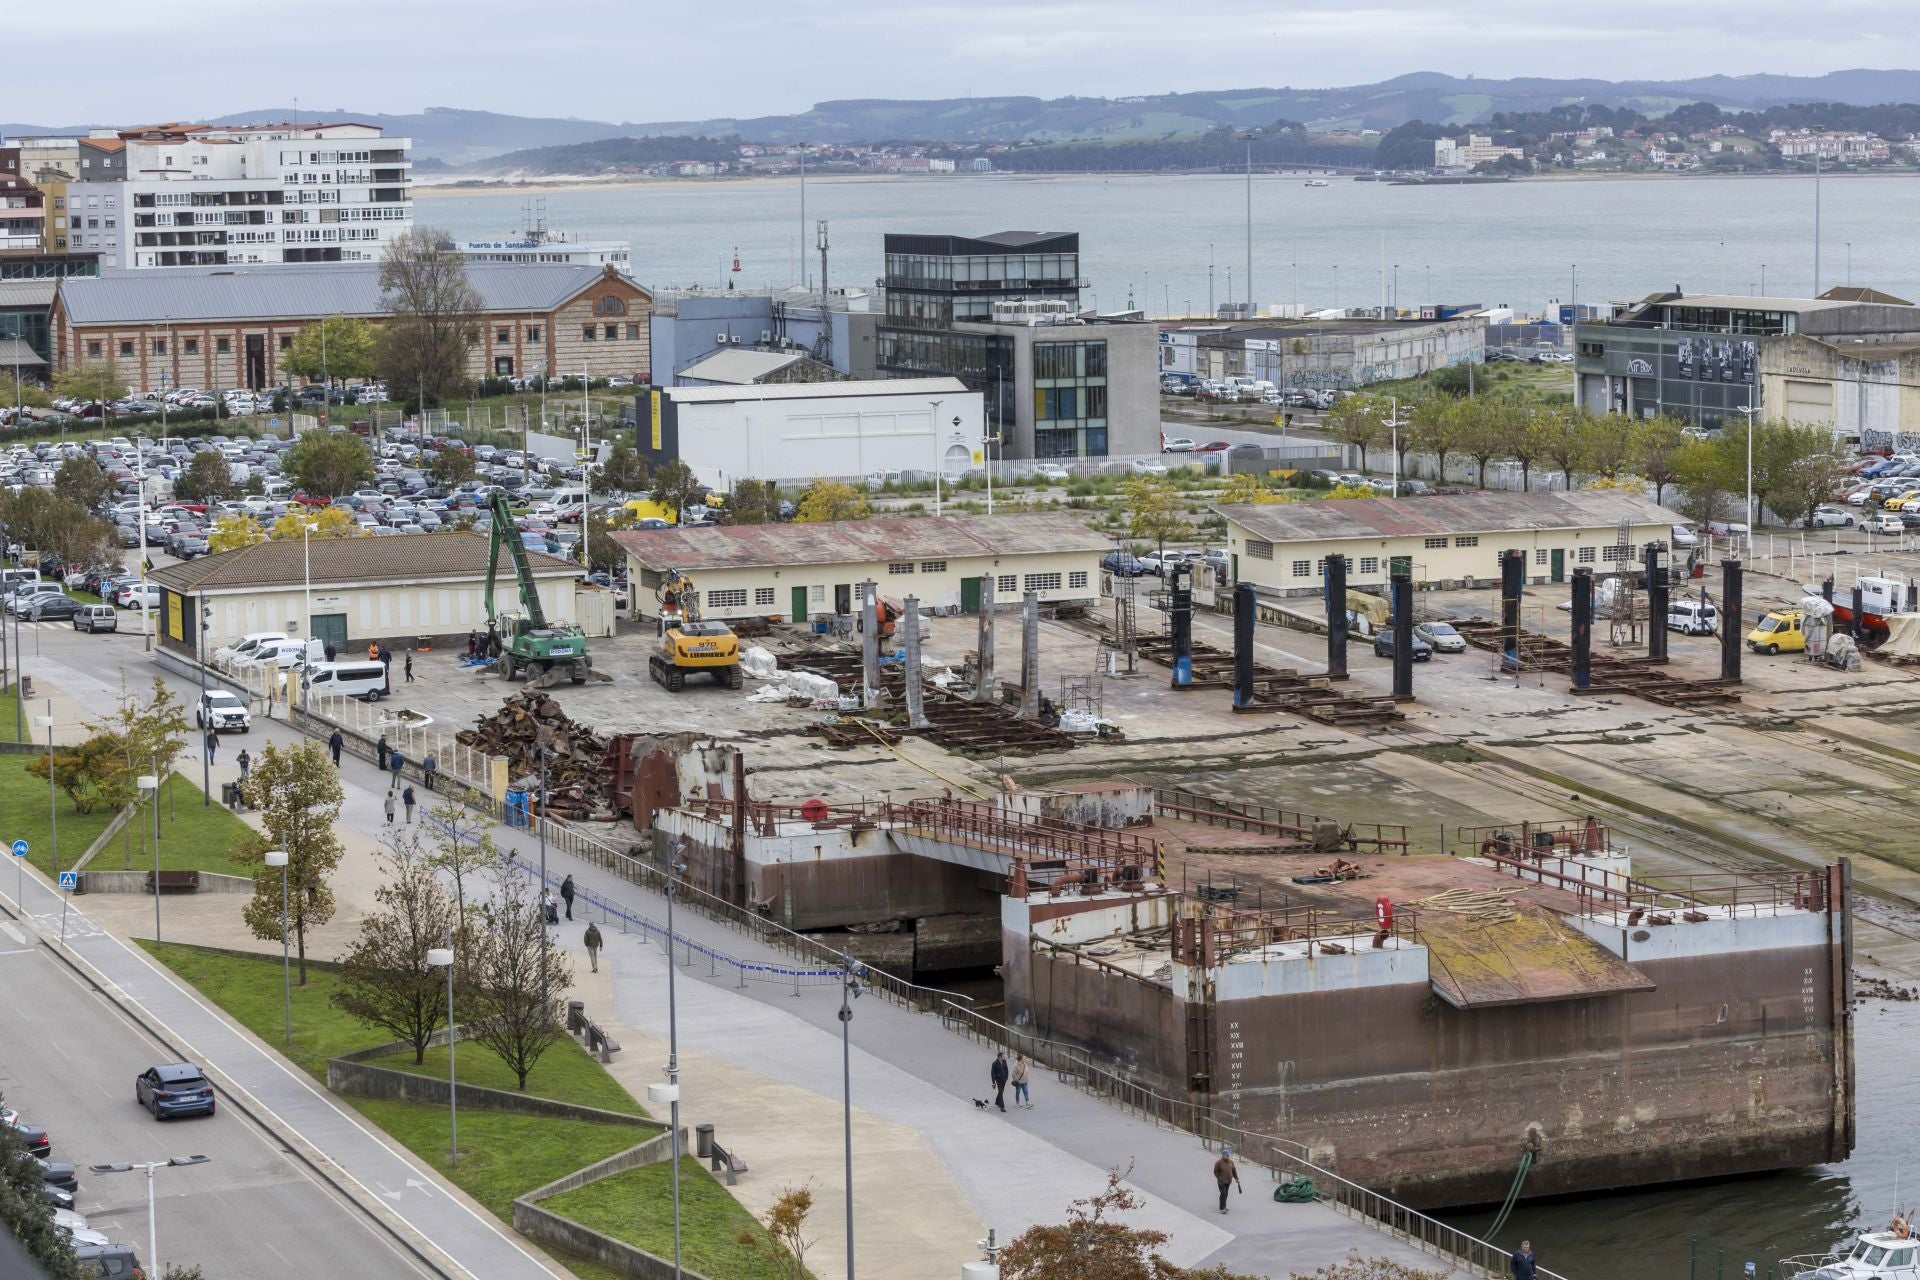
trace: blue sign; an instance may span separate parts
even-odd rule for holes
[[[59,873],[59,886],[63,891],[76,889],[78,885],[78,873],[74,871],[64,871]]]
[[[16,839],[11,846],[11,851],[14,857],[26,857],[29,851],[29,843],[24,839]]]

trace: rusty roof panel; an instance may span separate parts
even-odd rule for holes
[[[789,523],[626,531],[612,535],[643,567],[657,571],[669,568],[687,572],[711,569],[954,558],[970,556],[1106,551],[1110,540],[1092,532],[1077,515],[1040,513],[1002,516],[900,517],[826,523]]]

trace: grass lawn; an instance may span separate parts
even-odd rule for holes
[[[569,1037],[553,1045],[540,1059],[529,1077],[529,1092],[581,1105],[644,1117],[644,1108],[589,1054]],[[494,1055],[476,1045],[463,1043],[455,1057],[459,1082],[507,1091],[517,1091],[517,1082],[512,1072]],[[423,1064],[416,1065],[410,1049],[370,1060],[370,1064],[445,1079],[447,1072],[447,1053],[444,1047],[429,1047]]]
[[[34,709],[31,700],[26,710],[19,709],[16,688],[10,687],[0,693],[0,741],[14,742],[35,740],[35,731],[31,718],[35,714],[45,714],[45,703],[41,702],[38,713]],[[39,736],[44,740],[44,733]]]
[[[177,772],[170,776],[160,795],[160,868],[167,870],[199,870],[224,874],[244,874],[244,868],[230,860],[230,852],[251,830],[221,804],[204,805],[201,787]],[[152,810],[137,817],[90,864],[100,871],[154,868]],[[72,865],[111,820],[111,811],[103,807],[85,815],[75,813],[64,794],[59,802],[60,870]],[[0,765],[1,804],[12,798],[10,781],[15,759],[40,806],[36,809],[6,808],[18,821],[36,813],[43,836],[45,831],[45,783],[24,773],[24,759],[11,757]],[[52,850],[43,862],[37,841],[29,858],[51,876]]]
[[[27,772],[27,767],[34,757],[10,755],[0,758],[0,811],[6,818],[0,829],[0,840],[26,839],[30,844],[29,862],[50,878],[73,864],[109,824],[114,814],[105,806],[87,814],[77,814],[65,793],[53,793],[58,830],[57,851],[49,822],[49,783]],[[0,706],[4,711],[4,732],[0,737],[11,738],[13,725],[11,693]],[[117,861],[102,867],[118,866]],[[32,732],[30,719],[27,732]]]
[[[681,1162],[682,1264],[706,1276],[736,1280],[787,1280],[786,1266],[770,1249],[764,1228],[694,1157],[686,1156]],[[665,1162],[617,1174],[542,1202],[544,1207],[665,1258],[672,1258],[671,1163]],[[738,1238],[745,1229],[763,1243],[757,1250],[741,1243]]]

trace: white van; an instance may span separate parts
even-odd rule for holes
[[[278,631],[247,633],[234,644],[217,649],[213,655],[215,663],[232,662],[239,658],[250,657],[261,645],[286,640],[286,633]]]
[[[548,500],[559,514],[567,514],[579,511],[586,506],[589,498],[588,492],[585,488],[572,487],[557,489]]]
[[[1713,604],[1695,600],[1674,600],[1669,603],[1666,625],[1667,630],[1695,636],[1713,635],[1717,632],[1718,620],[1717,610]]]
[[[286,670],[305,664],[324,660],[324,643],[317,639],[302,640],[293,638],[285,638],[280,640],[263,642],[250,653],[237,657],[232,664],[237,668],[273,666]]]
[[[313,665],[309,688],[310,696],[346,696],[359,698],[371,702],[376,701],[390,693],[386,663],[363,661],[322,662]]]

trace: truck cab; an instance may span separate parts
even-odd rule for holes
[[[1752,652],[1772,655],[1784,652],[1806,652],[1805,616],[1800,609],[1772,610],[1759,621],[1746,638],[1746,644]]]

